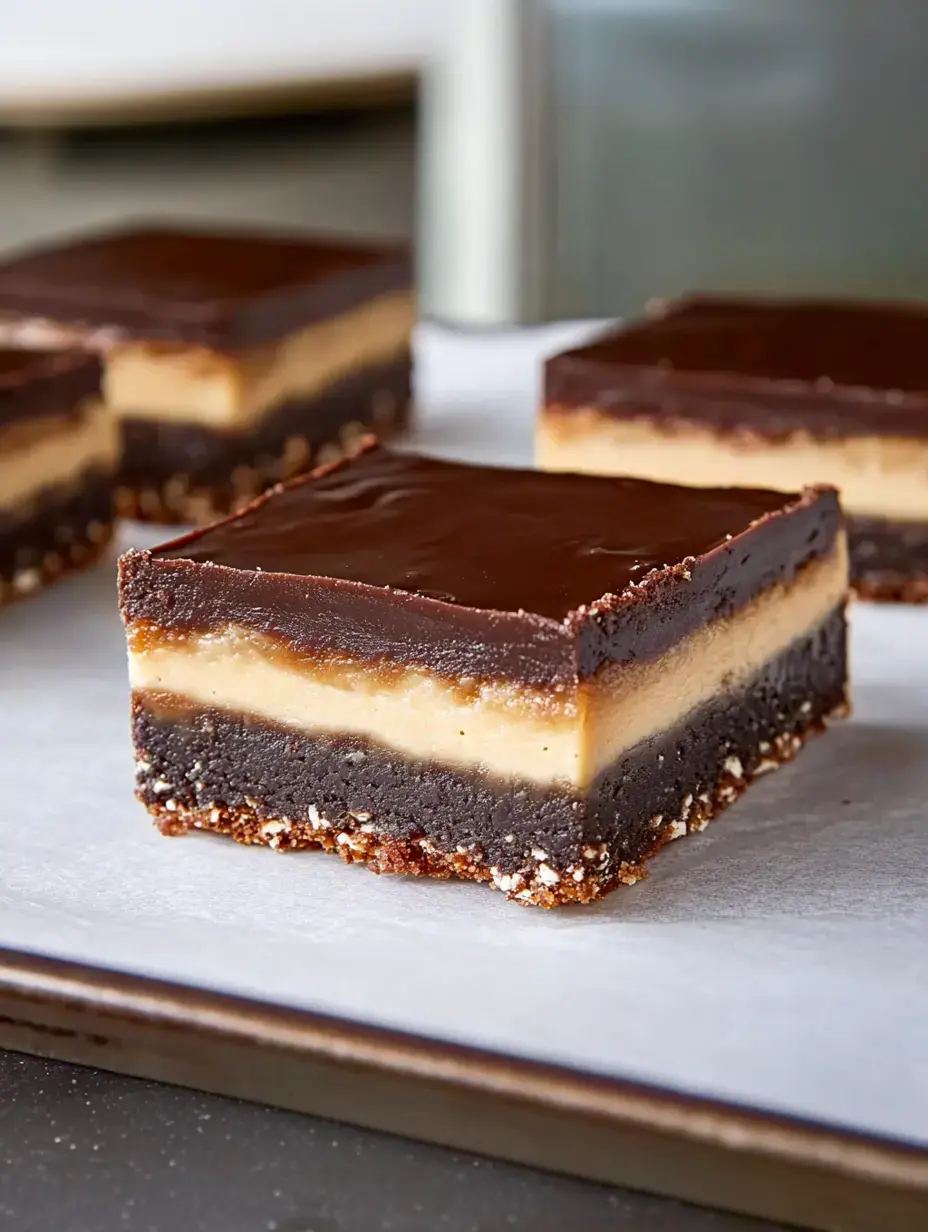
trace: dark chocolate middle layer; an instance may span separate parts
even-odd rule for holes
[[[605,662],[654,657],[712,619],[728,616],[774,583],[791,581],[805,564],[832,552],[842,522],[836,495],[831,490],[794,497],[760,491],[690,489],[631,480],[465,466],[373,448],[344,465],[285,486],[235,517],[150,552],[129,552],[121,561],[121,599],[125,619],[194,632],[237,623],[286,641],[302,654],[349,656],[425,667],[445,676],[512,679],[543,686],[592,674]]]
[[[835,611],[813,634],[789,647],[739,692],[714,699],[674,729],[654,736],[626,753],[581,796],[528,783],[503,781],[479,772],[406,760],[395,752],[352,737],[314,737],[241,716],[212,710],[183,714],[147,709],[144,695],[133,703],[133,726],[136,749],[146,765],[138,784],[145,803],[164,807],[166,782],[171,796],[184,809],[207,809],[218,803],[231,810],[256,808],[260,817],[305,821],[310,805],[331,822],[355,812],[369,813],[376,832],[403,839],[428,838],[445,852],[478,843],[488,863],[505,873],[517,870],[533,847],[542,847],[553,867],[561,869],[579,859],[585,845],[604,843],[615,858],[636,862],[654,845],[654,816],[679,817],[683,800],[713,789],[726,758],[738,758],[748,778],[778,737],[802,732],[844,704],[846,680],[846,629],[843,609]]]
[[[928,310],[925,306],[822,302],[696,298],[671,305],[666,312],[607,334],[587,346],[553,357],[546,366],[545,401],[553,408],[593,407],[608,415],[701,423],[723,430],[749,430],[776,440],[800,431],[824,438],[881,435],[928,438]]]
[[[88,527],[94,522],[106,528],[113,522],[113,474],[99,469],[94,469],[85,473],[78,482],[78,487],[50,488],[16,514],[0,513],[0,576],[10,579],[17,570],[39,567],[47,554],[62,554],[74,543],[85,540]]]
[[[183,475],[195,486],[220,487],[227,485],[237,466],[264,468],[275,465],[289,437],[302,437],[311,453],[328,442],[338,441],[339,430],[354,422],[375,431],[378,405],[393,406],[392,428],[400,426],[406,417],[411,396],[412,360],[408,353],[394,361],[363,368],[311,396],[290,400],[273,409],[250,429],[239,432],[216,430],[191,424],[132,418],[123,419],[124,454],[120,482],[132,489],[143,490]]]
[[[101,365],[97,357],[77,352],[34,351],[0,348],[0,427],[18,420],[37,417],[78,415],[81,404],[88,398],[100,395]]]

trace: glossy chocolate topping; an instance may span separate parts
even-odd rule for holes
[[[87,398],[100,393],[101,365],[95,357],[79,352],[53,352],[0,349],[0,426],[22,419],[50,415],[60,416],[74,410]]]
[[[801,428],[826,436],[885,434],[928,435],[928,306],[827,302],[696,298],[671,305],[664,313],[613,332],[588,345],[548,361],[546,400],[567,408],[584,404],[621,415],[635,412],[672,418],[706,420],[721,427],[748,427],[768,435],[783,435]]]
[[[471,466],[373,449],[352,464],[282,490],[274,499],[178,547],[159,550],[160,557],[213,563],[239,569],[327,577],[391,588],[468,607],[507,612],[527,611],[560,621],[576,609],[609,593],[618,594],[652,570],[706,553],[784,503],[782,495],[755,491],[710,491],[651,484],[642,481]]]
[[[749,490],[712,491],[651,484],[644,481],[476,467],[411,456],[373,446],[355,460],[285,486],[239,515],[151,552],[124,559],[124,608],[128,617],[188,628],[208,628],[234,620],[283,636],[303,649],[421,663],[447,675],[508,676],[538,684],[593,671],[605,660],[659,652],[685,632],[753,597],[758,590],[830,549],[840,520],[833,492],[795,497]]]
[[[192,343],[222,349],[236,349],[273,341],[296,328],[345,311],[375,295],[411,286],[409,253],[397,246],[380,246],[282,234],[147,227],[76,238],[29,251],[0,265],[0,313],[47,319],[60,324],[112,329],[124,337]]]

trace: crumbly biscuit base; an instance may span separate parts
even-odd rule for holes
[[[684,795],[675,816],[664,815],[652,818],[653,842],[637,863],[623,861],[603,843],[583,848],[582,859],[559,869],[544,851],[530,850],[519,870],[504,873],[487,862],[479,844],[443,851],[429,838],[402,838],[378,832],[376,815],[357,810],[339,817],[327,817],[311,806],[306,818],[271,817],[254,807],[227,808],[220,803],[193,808],[182,805],[167,782],[157,782],[158,802],[153,801],[145,763],[139,766],[140,784],[146,784],[138,794],[163,834],[174,836],[196,829],[227,836],[244,845],[264,845],[283,852],[314,848],[338,854],[348,863],[365,864],[372,872],[487,882],[516,903],[548,909],[573,903],[590,903],[621,885],[630,885],[646,877],[646,863],[670,841],[706,828],[707,824],[737,800],[753,780],[793,759],[809,737],[848,712],[845,704],[824,715],[811,717],[802,729],[789,731],[757,746],[753,769],[747,770],[738,758],[729,757],[720,765],[715,786],[696,797]]]
[[[106,551],[113,537],[114,529],[113,524],[94,520],[86,525],[79,534],[75,534],[72,541],[58,550],[45,553],[40,564],[15,570],[11,575],[0,577],[0,606],[4,606],[34,594],[67,574],[94,564]]]

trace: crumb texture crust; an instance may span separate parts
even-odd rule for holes
[[[406,352],[391,362],[363,367],[308,398],[284,400],[249,431],[229,431],[155,419],[131,418],[122,421],[124,454],[117,495],[120,515],[169,524],[206,524],[246,505],[268,487],[319,464],[329,464],[356,451],[367,432],[385,438],[403,431],[408,421],[412,396],[412,357]]]
[[[110,471],[91,471],[83,476],[78,487],[61,490],[51,489],[42,493],[23,516],[0,516],[0,605],[26,597],[71,571],[92,563],[106,550],[113,533],[113,476]]]

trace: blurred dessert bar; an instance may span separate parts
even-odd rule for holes
[[[750,490],[704,491],[638,481],[468,466],[367,447],[353,458],[282,486],[230,519],[150,551],[131,551],[121,559],[121,605],[128,632],[138,795],[167,834],[197,828],[284,850],[320,846],[375,871],[485,880],[521,903],[547,906],[592,899],[641,877],[645,860],[671,839],[702,828],[758,775],[795,755],[807,736],[845,708],[847,557],[836,493],[820,489],[793,496]]]
[[[547,469],[616,473],[703,486],[763,486],[791,490],[818,482],[839,488],[848,519],[852,576],[856,589],[867,598],[928,602],[928,306],[694,298],[668,304],[658,313],[547,362],[544,401],[537,428],[537,460]]]
[[[0,604],[27,595],[69,570],[98,556],[112,536],[113,492],[119,456],[119,429],[100,402],[100,366],[97,358],[78,352],[31,352],[0,350]]]
[[[158,521],[203,521],[243,504],[270,484],[351,449],[366,431],[384,433],[402,426],[407,416],[411,381],[410,337],[415,314],[409,255],[402,249],[289,235],[151,227],[83,237],[25,252],[0,265],[0,337],[13,346],[86,347],[104,353],[104,401],[123,426],[124,458],[117,498],[118,513]]]

